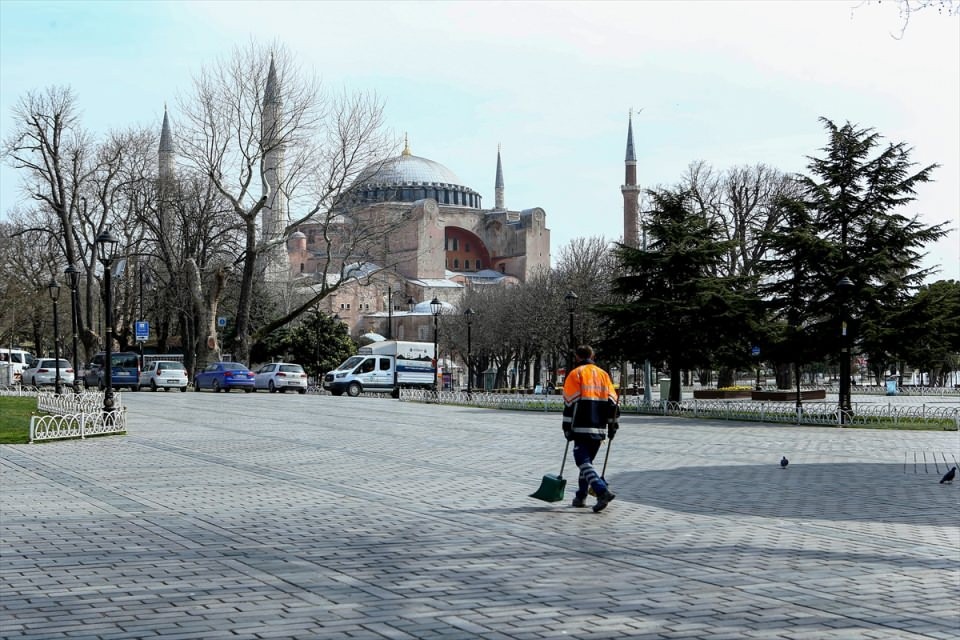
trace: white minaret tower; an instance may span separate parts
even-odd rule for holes
[[[158,156],[159,160],[158,175],[161,185],[165,185],[173,181],[176,175],[175,162],[175,151],[174,144],[168,117],[167,108],[165,104],[159,147],[159,152]]]
[[[504,184],[501,159],[500,146],[498,143],[497,162],[495,184],[495,210],[505,210],[504,197]]]
[[[264,254],[265,278],[274,281],[287,279],[289,275],[289,262],[281,236],[289,221],[286,195],[282,190],[285,176],[284,169],[284,150],[280,132],[282,128],[282,108],[281,89],[277,76],[274,60],[272,55],[263,99],[262,134],[261,142],[263,150],[263,194],[268,198],[262,213],[262,233],[261,240],[265,243],[276,243]]]

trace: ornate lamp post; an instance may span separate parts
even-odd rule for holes
[[[114,399],[112,383],[112,337],[113,327],[112,292],[112,264],[115,259],[119,245],[119,239],[107,228],[97,236],[96,241],[98,259],[104,268],[104,327],[105,345],[104,376],[104,400],[103,409],[105,416],[114,410]]]
[[[435,391],[439,397],[440,387],[440,379],[438,374],[440,370],[439,363],[438,338],[438,323],[439,317],[442,311],[442,304],[436,296],[430,303],[431,312],[434,319],[434,348],[435,374]]]
[[[837,289],[839,297],[841,328],[840,369],[839,408],[841,425],[847,423],[852,410],[850,376],[850,338],[848,328],[848,313],[847,304],[849,295],[855,284],[845,275],[837,284]]]
[[[468,373],[467,382],[467,391],[468,397],[472,392],[472,365],[471,338],[472,318],[475,313],[470,307],[463,312],[466,319],[467,329],[467,369]]]
[[[71,263],[64,271],[70,285],[71,303],[72,356],[75,374],[73,387],[74,393],[80,394],[79,378],[80,361],[78,349],[78,289],[80,273]]]
[[[48,285],[48,291],[53,304],[53,331],[55,367],[55,395],[62,395],[62,384],[60,372],[59,324],[58,323],[58,301],[60,289],[60,285],[55,278],[52,278]]]
[[[573,291],[569,291],[564,297],[569,316],[569,346],[567,358],[566,372],[567,376],[572,371],[574,358],[573,355],[576,348],[574,333],[574,316],[578,300],[578,296]]]

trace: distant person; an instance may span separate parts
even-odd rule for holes
[[[586,498],[591,487],[598,500],[593,508],[594,512],[603,511],[615,497],[593,466],[593,462],[607,434],[613,439],[619,427],[617,420],[619,416],[618,397],[612,381],[606,372],[593,362],[594,352],[590,346],[578,346],[575,352],[575,366],[564,379],[563,392],[564,405],[563,416],[563,431],[567,440],[574,442],[573,455],[579,470],[579,486],[572,504],[575,507],[586,507]]]

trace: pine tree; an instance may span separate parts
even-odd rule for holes
[[[646,250],[620,245],[616,251],[621,275],[614,280],[614,293],[622,297],[624,303],[599,306],[597,311],[606,319],[610,337],[604,344],[605,353],[618,353],[628,360],[641,361],[645,358],[666,363],[671,373],[670,401],[680,399],[680,371],[701,367],[709,368],[719,363],[729,364],[735,353],[742,360],[748,359],[751,310],[749,297],[744,292],[743,278],[717,276],[729,246],[718,224],[693,211],[687,191],[662,190],[650,193],[653,205],[648,228],[652,240]]]

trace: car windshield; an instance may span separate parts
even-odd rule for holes
[[[280,371],[284,372],[297,373],[303,373],[303,368],[299,365],[281,365]]]
[[[338,367],[338,370],[349,370],[356,366],[363,360],[363,356],[354,356],[351,357]]]
[[[173,362],[158,362],[157,365],[157,371],[170,370],[179,370],[183,368],[179,363]]]
[[[245,366],[239,363],[229,362],[225,362],[221,364],[223,370],[245,370],[246,368]]]
[[[38,368],[57,368],[57,359],[47,359],[39,362]],[[69,362],[64,359],[59,359],[59,368],[69,368],[70,366]]]

